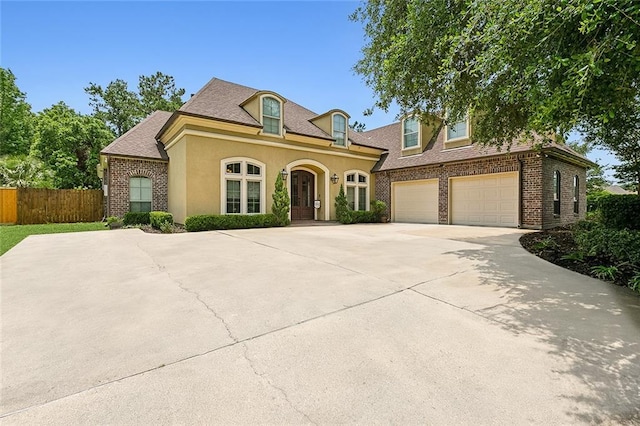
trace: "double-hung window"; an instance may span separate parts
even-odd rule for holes
[[[258,162],[250,159],[232,159],[223,161],[222,200],[223,214],[251,214],[264,212],[264,182],[265,168],[264,164]]]
[[[455,140],[460,139],[464,139],[469,137],[468,119],[464,118],[466,119],[456,122],[448,123],[446,127],[446,137],[447,141]]]
[[[553,196],[554,204],[553,209],[554,215],[560,215],[561,209],[560,199],[561,195],[561,176],[560,172],[556,170],[553,176]]]
[[[262,97],[262,117],[263,131],[264,133],[280,135],[281,129],[281,103],[276,99],[272,97]]]
[[[409,149],[418,146],[419,142],[419,124],[418,120],[414,117],[408,117],[403,120],[403,149]]]
[[[574,191],[573,206],[573,210],[574,214],[579,214],[579,197],[580,193],[579,184],[579,178],[577,174],[576,176],[575,174],[573,183],[574,185]]]
[[[335,140],[335,145],[340,146],[346,146],[347,134],[347,120],[343,115],[339,114],[333,114],[333,137]]]
[[[137,177],[130,177],[129,184],[130,204],[129,211],[134,212],[150,212],[152,209],[152,193],[151,178],[136,176]]]

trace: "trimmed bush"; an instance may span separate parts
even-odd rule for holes
[[[198,215],[187,217],[185,221],[185,229],[190,232],[194,232],[216,230],[237,229],[260,228],[280,226],[278,220],[274,214],[257,214],[255,215]]]
[[[166,223],[173,224],[173,217],[171,213],[160,211],[153,211],[149,213],[150,224],[154,228],[160,230],[162,229],[162,225]]]
[[[610,228],[619,229],[623,229],[640,230],[640,197],[636,195],[612,195],[614,194],[599,198],[599,207],[601,215],[601,220],[604,225]]]
[[[351,221],[350,223],[377,223],[381,221],[378,215],[375,211],[350,211],[349,214]]]
[[[350,210],[348,205],[348,201],[342,183],[340,186],[339,193],[335,198],[336,218],[338,221],[344,224],[351,223],[351,219],[349,214]]]
[[[124,225],[143,225],[150,224],[150,212],[129,212],[124,215],[123,221]]]
[[[282,174],[278,172],[276,180],[274,193],[272,195],[273,202],[272,207],[272,212],[275,216],[279,226],[284,226],[289,225],[290,221],[288,215],[290,208],[290,198],[281,175]]]

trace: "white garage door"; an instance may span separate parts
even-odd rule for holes
[[[425,180],[405,182],[394,182],[392,185],[392,219],[396,222],[431,223],[438,223],[438,179],[431,179]]]
[[[511,172],[477,176],[453,178],[450,180],[451,224],[495,226],[504,227],[518,227],[518,172]]]

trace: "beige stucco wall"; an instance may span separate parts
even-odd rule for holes
[[[291,149],[301,145],[269,146],[226,139],[222,134],[214,137],[186,134],[167,150],[170,158],[169,169],[169,209],[174,215],[176,222],[183,222],[187,216],[199,214],[221,214],[221,159],[235,157],[247,157],[265,164],[265,213],[271,212],[272,196],[277,175],[284,168],[291,170],[304,168],[317,173],[315,195],[321,202],[321,207],[317,212],[317,220],[335,219],[334,201],[339,191],[340,184],[344,184],[344,172],[350,170],[361,170],[369,174],[377,160],[377,156],[369,155],[366,159],[350,158],[331,154],[331,152],[345,153],[347,150],[337,151],[333,148],[327,148],[327,153],[321,153]],[[337,185],[328,183],[329,191],[328,200],[325,191],[329,176],[335,173],[340,179]],[[370,175],[369,191],[371,200],[374,200],[374,176]],[[329,217],[326,216],[325,204],[329,202]],[[327,169],[328,173],[323,170],[322,165]]]
[[[170,162],[168,170],[168,210],[173,214],[175,223],[183,223],[186,216],[186,203],[187,195],[186,172],[186,144],[176,144],[166,151],[170,158]]]

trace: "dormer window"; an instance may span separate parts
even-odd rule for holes
[[[333,137],[335,140],[335,145],[340,146],[346,146],[347,134],[347,118],[340,114],[333,114]]]
[[[281,104],[276,98],[264,96],[262,100],[262,115],[263,133],[280,135],[281,131]]]
[[[419,121],[414,117],[409,117],[404,119],[403,124],[403,149],[410,149],[418,146],[419,142]]]
[[[446,131],[447,141],[451,141],[456,140],[465,139],[469,137],[469,130],[468,119],[466,118],[458,122],[448,123],[446,127]]]

